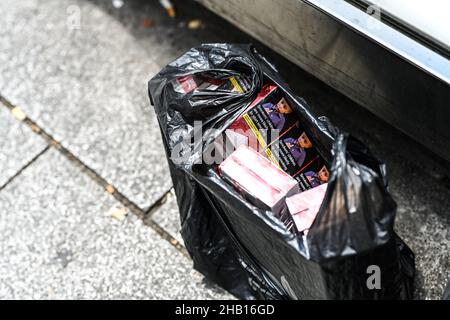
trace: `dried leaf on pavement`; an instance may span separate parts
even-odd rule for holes
[[[120,207],[114,206],[108,211],[106,215],[111,217],[115,219],[120,221],[124,220],[127,215],[128,215],[129,211],[128,209],[124,207]]]

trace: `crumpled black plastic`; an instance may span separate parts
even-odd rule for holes
[[[293,93],[272,65],[250,45],[220,44],[204,44],[190,50],[160,71],[149,83],[149,95],[157,115],[180,212],[181,231],[186,247],[194,262],[194,268],[238,297],[245,299],[402,299],[413,298],[414,254],[396,234],[393,229],[396,211],[396,203],[388,192],[385,165],[379,160],[358,140],[334,127],[327,118],[314,116],[305,101]],[[318,215],[307,236],[295,236],[272,214],[250,204],[231,186],[224,182],[213,168],[201,163],[203,150],[245,110],[261,89],[264,79],[268,79],[279,86],[294,101],[297,114],[306,122],[317,147],[332,165],[326,195]],[[252,88],[243,94],[226,91],[196,90],[186,95],[174,92],[171,82],[180,76],[199,74],[227,79],[230,75],[245,75],[252,79]],[[194,121],[203,121],[203,141],[187,145],[194,151],[186,156],[182,162],[174,162],[170,155],[181,145],[180,134],[193,135]],[[368,288],[373,265],[379,267],[381,278],[381,288]]]

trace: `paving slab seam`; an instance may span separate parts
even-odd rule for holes
[[[145,213],[146,216],[145,219],[151,219],[154,213],[158,211],[158,209],[166,203],[173,195],[173,188],[171,188],[161,196],[154,204],[149,207]]]
[[[27,163],[22,167],[12,176],[2,185],[0,185],[0,191],[1,191],[8,185],[17,177],[27,168],[32,164],[51,147],[48,144],[44,149],[37,154]]]
[[[169,234],[166,230],[150,219],[151,215],[165,203],[170,195],[170,190],[165,193],[146,211],[143,210],[125,196],[92,169],[86,165],[69,150],[63,146],[60,142],[56,140],[36,123],[25,114],[25,118],[20,121],[32,128],[33,132],[43,137],[49,144],[46,148],[35,157],[36,159],[46,151],[51,147],[53,147],[65,156],[65,157],[79,168],[109,193],[125,207],[142,220],[145,225],[151,228],[158,233],[158,235],[167,241],[181,253],[190,259],[190,256],[184,246],[177,240]],[[0,94],[0,102],[11,111],[19,106],[14,105],[8,100]],[[13,177],[10,180],[17,176],[35,160],[33,159]],[[5,186],[1,186],[0,190],[4,187]]]

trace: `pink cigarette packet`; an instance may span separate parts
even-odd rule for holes
[[[219,171],[223,178],[233,184],[248,196],[257,202],[261,202],[267,206],[277,215],[283,206],[286,196],[292,195],[299,191],[298,182],[279,168],[269,160],[256,152],[247,146],[243,145],[236,150],[224,161],[219,166]]]
[[[286,203],[289,211],[293,219],[298,232],[303,232],[309,229],[313,223],[319,210],[324,198],[326,191],[327,183],[324,184],[300,193],[294,195],[290,197],[286,198]]]

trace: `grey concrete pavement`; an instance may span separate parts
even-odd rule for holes
[[[122,222],[111,217],[111,210],[120,209],[122,205],[55,149],[50,149],[0,193],[0,287],[0,299],[18,298],[25,299],[193,299],[231,298],[224,291],[202,282],[202,277],[192,269],[192,262],[150,228],[145,227],[135,215],[129,214]]]
[[[46,142],[40,137],[33,133],[31,129],[25,125],[17,121],[5,106],[0,101],[0,185],[0,189],[11,179],[25,166],[29,163],[42,152],[44,151],[47,146]]]
[[[119,9],[113,7],[110,0],[1,0],[0,8],[0,95],[25,111],[27,115],[91,169],[111,184],[144,212],[171,188],[157,123],[148,101],[146,83],[160,68],[191,47],[203,42],[252,42],[277,65],[282,75],[298,94],[307,100],[316,114],[328,116],[337,126],[352,133],[368,145],[388,163],[391,190],[398,204],[396,231],[416,253],[417,277],[416,298],[440,298],[450,275],[450,190],[448,184],[448,164],[443,164],[416,143],[319,81],[252,39],[192,1],[177,1],[178,19],[170,19],[156,1],[125,0],[125,5]],[[202,283],[200,276],[191,270],[191,262],[131,214],[121,222],[104,215],[113,207],[121,205],[82,171],[52,149],[29,164],[48,144],[23,124],[12,118],[6,107],[0,105],[0,187],[14,177],[0,192],[0,247],[5,254],[0,259],[0,297],[71,298],[216,298],[225,297],[219,289]],[[180,241],[178,214],[175,199],[169,196],[169,201],[154,211],[151,218],[169,234]],[[200,17],[205,27],[195,30],[186,28],[188,20]],[[73,27],[78,11],[80,19],[80,29]],[[171,286],[183,288],[179,291],[165,292]],[[155,25],[144,24],[147,19]]]
[[[85,163],[114,185],[133,202],[145,210],[170,188],[170,180],[164,163],[160,161],[164,156],[156,120],[152,114],[146,89],[147,82],[160,68],[146,51],[139,46],[126,28],[96,5],[88,1],[74,1],[30,0],[18,1],[1,1],[0,7],[2,27],[0,31],[0,93],[15,105],[19,105],[27,114],[57,140],[67,147]],[[70,25],[71,9],[76,13],[79,8],[80,30]]]

